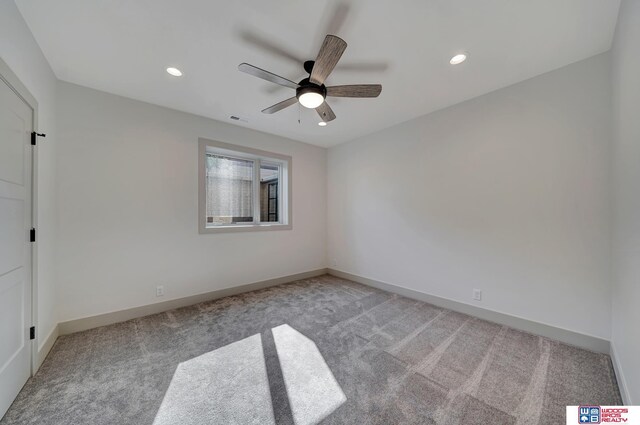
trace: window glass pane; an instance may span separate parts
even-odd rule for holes
[[[233,158],[211,154],[206,155],[206,205],[207,225],[217,225],[253,222],[253,161]]]
[[[276,164],[270,164],[261,162],[260,175],[260,218],[261,222],[280,222],[279,209],[279,200],[280,192],[279,188],[280,170],[280,166]]]

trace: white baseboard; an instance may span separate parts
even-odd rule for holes
[[[612,362],[618,385],[624,405],[633,405],[633,404],[630,398],[627,383],[625,378],[615,350],[615,345],[611,341],[610,355]]]
[[[59,325],[55,325],[53,328],[43,341],[38,350],[36,358],[36,364],[33,373],[34,375],[40,367],[51,350],[53,346],[59,335]]]
[[[58,325],[60,335],[65,335],[81,331],[142,317],[196,304],[212,300],[265,288],[298,280],[319,276],[328,273],[325,268],[266,280],[186,297],[103,314],[61,322]]]
[[[40,346],[37,355],[35,372],[42,364],[59,336],[133,319],[224,297],[248,292],[298,280],[319,276],[326,273],[400,295],[429,303],[437,306],[477,317],[590,350],[610,354],[624,404],[631,404],[628,394],[627,385],[613,345],[607,340],[553,326],[459,302],[380,281],[333,269],[318,269],[312,271],[271,279],[172,300],[99,315],[62,322],[55,326]]]
[[[335,276],[353,281],[410,298],[426,302],[440,307],[459,312],[534,334],[542,336],[593,351],[606,354],[610,354],[610,344],[608,340],[541,323],[515,316],[479,307],[449,299],[421,292],[389,283],[384,282],[329,268],[328,273]]]

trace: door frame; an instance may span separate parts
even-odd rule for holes
[[[31,376],[33,376],[37,370],[38,366],[38,343],[41,339],[39,333],[37,310],[37,245],[37,237],[35,242],[30,244],[31,252],[31,322],[30,326],[36,327],[36,332],[35,339],[29,341],[30,345],[30,354]],[[38,131],[38,104],[35,98],[1,57],[0,58],[0,79],[23,101],[32,109],[32,115],[33,119],[31,131]],[[37,177],[38,151],[35,146],[32,146],[31,153],[31,216],[29,219],[31,223],[31,228],[37,229]]]

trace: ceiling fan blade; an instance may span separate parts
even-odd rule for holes
[[[378,84],[367,84],[363,85],[347,85],[327,87],[327,96],[338,97],[370,98],[378,97],[382,91],[382,86]]]
[[[350,10],[350,5],[345,1],[341,1],[340,3],[336,4],[330,13],[330,16],[328,24],[324,33],[325,34],[339,34],[349,14]],[[323,34],[318,34],[322,36]]]
[[[267,114],[272,114],[288,107],[294,104],[298,101],[296,97],[293,97],[288,99],[271,106],[261,111],[264,113]]]
[[[320,49],[310,76],[310,81],[315,84],[322,85],[327,77],[332,71],[347,47],[347,43],[339,37],[332,35],[327,35]]]
[[[239,71],[246,73],[265,80],[271,82],[287,87],[295,89],[300,85],[290,80],[254,66],[246,63],[243,63],[238,66]]]
[[[325,100],[319,107],[315,108],[315,109],[320,116],[324,122],[329,122],[335,119],[336,117],[335,113],[333,111],[327,103]]]
[[[249,43],[263,51],[279,56],[284,59],[288,60],[298,65],[306,60],[301,57],[299,57],[294,53],[282,47],[275,41],[271,41],[270,38],[267,34],[254,32],[250,30],[245,30],[240,32],[240,36],[245,42]]]
[[[343,63],[337,65],[335,69],[340,71],[365,72],[369,72],[380,73],[385,71],[389,68],[389,64],[385,62],[381,61],[359,61],[361,62]]]

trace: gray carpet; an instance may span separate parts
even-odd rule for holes
[[[158,425],[219,423],[300,424],[564,424],[565,405],[615,405],[621,402],[609,357],[326,275],[66,336],[60,337],[39,372],[29,380],[0,424],[154,424]]]

